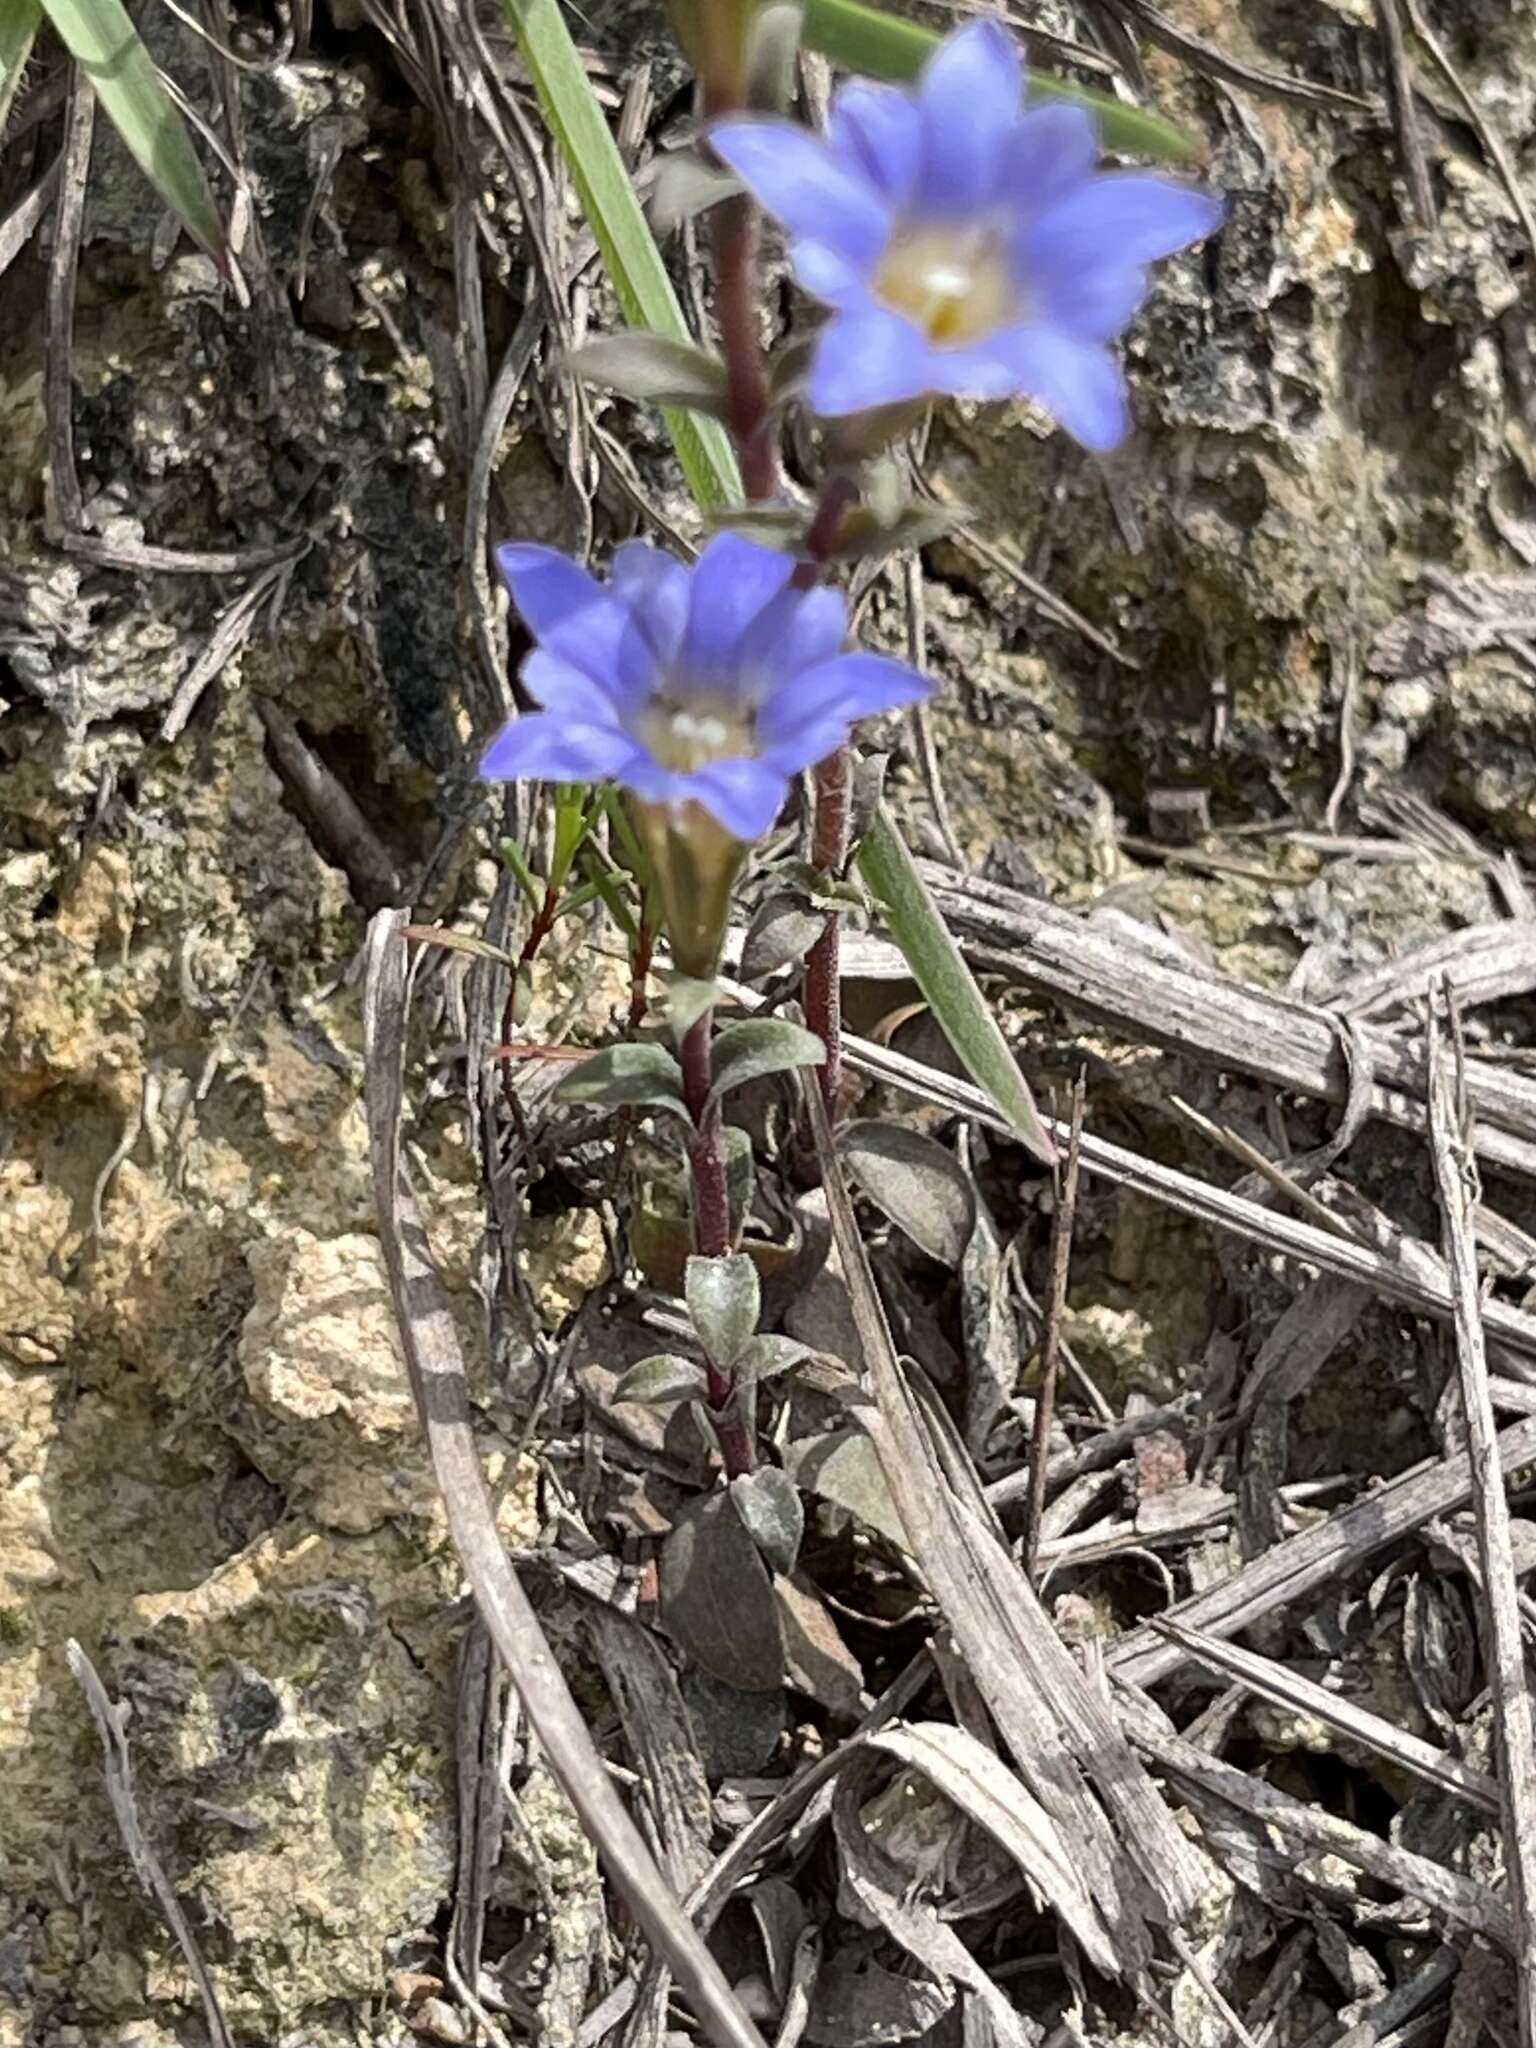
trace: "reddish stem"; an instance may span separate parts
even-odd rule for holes
[[[720,202],[713,210],[712,225],[717,314],[728,379],[728,423],[737,447],[745,496],[753,502],[773,497],[779,487],[778,443],[770,410],[768,382],[759,339],[757,282],[758,214],[750,195],[740,194]]]
[[[681,1050],[684,1098],[693,1126],[688,1149],[693,1198],[694,1243],[700,1256],[719,1257],[732,1251],[732,1236],[728,1185],[723,1138],[723,1117],[719,1099],[710,1100],[713,1011],[705,1011],[684,1035]],[[733,1376],[706,1357],[707,1394],[728,1479],[755,1470],[755,1451],[742,1413]]]

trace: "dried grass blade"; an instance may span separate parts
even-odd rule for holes
[[[479,1608],[550,1765],[630,1910],[664,1959],[717,2048],[763,2048],[763,2042],[698,1934],[676,1902],[614,1787],[535,1614],[503,1550],[475,1444],[464,1367],[455,1328],[401,1155],[406,968],[405,911],[385,910],[369,924],[364,1022],[370,1152],[380,1235],[400,1337],[455,1546]]]
[[[1467,1433],[1469,1474],[1482,1574],[1484,1660],[1493,1701],[1502,1771],[1504,1852],[1512,1913],[1516,1924],[1517,2001],[1522,2048],[1536,2048],[1536,1733],[1526,1672],[1515,1558],[1491,1401],[1474,1233],[1479,1179],[1468,1136],[1460,1037],[1453,1010],[1455,1068],[1442,1050],[1439,1015],[1431,1008],[1427,1041],[1430,1140],[1443,1221],[1443,1241],[1453,1289],[1456,1357]]]
[[[212,2048],[236,2048],[215,1990],[188,1920],[139,1822],[133,1784],[131,1758],[124,1730],[126,1710],[112,1701],[88,1656],[78,1642],[71,1638],[66,1645],[66,1660],[85,1697],[103,1746],[106,1783],[112,1811],[137,1879],[155,1901],[172,1932],[198,1988]]]
[[[944,1466],[925,1410],[898,1362],[820,1097],[811,1089],[808,1102],[831,1218],[875,1407],[866,1418],[891,1493],[925,1577],[1024,1780],[1070,1844],[1123,1973],[1135,1972],[1148,1955],[1147,1913],[1156,1899],[1174,1920],[1192,1911],[1204,1888],[1204,1871],[1122,1734],[1104,1698],[1089,1685],[1008,1554],[964,1452]],[[1123,1850],[1104,1809],[1109,1809],[1124,1836]]]

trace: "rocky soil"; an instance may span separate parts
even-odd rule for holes
[[[0,1834],[0,2048],[126,2048],[205,2039],[192,1981],[125,1859],[65,1642],[78,1638],[125,1703],[145,1826],[194,1921],[237,2038],[315,2048],[456,2036],[462,2014],[418,1996],[435,1978],[455,1882],[454,1696],[463,1594],[424,1466],[381,1278],[361,1104],[358,951],[368,910],[392,899],[475,932],[496,892],[495,813],[467,766],[498,707],[476,650],[478,590],[461,548],[473,410],[455,288],[456,164],[375,26],[336,6],[306,56],[272,64],[266,17],[237,15],[240,114],[261,245],[247,307],[167,227],[103,124],[97,124],[69,365],[76,464],[97,559],[59,547],[46,400],[49,222],[0,277]],[[1419,117],[1439,219],[1417,224],[1392,132],[1379,121],[1213,81],[1196,62],[1148,54],[1158,103],[1205,137],[1232,219],[1213,249],[1172,269],[1132,340],[1141,430],[1125,453],[1095,465],[1020,410],[939,421],[928,464],[1005,564],[953,539],[928,551],[926,653],[947,686],[933,713],[944,784],[966,858],[1067,903],[1112,903],[1250,979],[1301,990],[1506,909],[1499,864],[1536,858],[1536,321],[1526,232],[1473,124],[1426,60]],[[532,1545],[574,1481],[520,1441],[542,1331],[557,1333],[607,1268],[597,1217],[551,1196],[521,1242],[525,1327],[501,1317],[492,1365],[479,1142],[451,1072],[467,962],[435,965],[412,1143],[479,1385],[508,1540]],[[1115,1401],[1192,1385],[1235,1276],[1205,1233],[1105,1194],[1093,1204],[1072,1301],[1073,1337]],[[1243,64],[1377,96],[1382,64],[1368,0],[1170,0],[1169,18]],[[1398,1329],[1365,1322],[1300,1416],[1311,1471],[1397,1471],[1428,1442]],[[1425,11],[1536,206],[1536,17],[1529,5],[1439,0]],[[587,515],[603,542],[634,516],[606,474],[588,515],[564,476],[563,401],[525,388],[497,445],[493,525],[572,543]],[[492,1898],[503,1953],[536,1928],[548,1895],[589,1900],[591,1863],[533,1758],[517,1765],[534,1847],[509,1839]],[[1102,1045],[1089,1114],[1209,1173],[1221,1167],[1159,1107],[1167,1073]],[[484,308],[493,365],[536,288],[525,220],[507,182]],[[623,1007],[623,980],[556,957],[538,989],[530,1036],[579,997],[578,1036]],[[1166,789],[1206,791],[1212,832],[1182,864],[1145,850]],[[659,31],[595,8],[585,29],[616,92]],[[50,113],[0,156],[0,215],[53,160],[60,120]],[[654,428],[620,409],[605,416],[653,494],[683,518]],[[351,837],[297,792],[285,735],[342,788],[367,829]],[[212,89],[205,51],[167,28],[161,57],[196,97]],[[917,765],[898,734],[894,781],[918,836],[934,833]],[[1077,1064],[1082,1035],[1029,1019],[1047,1078]],[[547,2039],[569,2038],[570,1996],[534,1972]],[[202,574],[134,566],[142,547],[214,553]],[[1425,1194],[1427,1167],[1388,1147],[1379,1170]],[[905,630],[895,582],[871,596],[875,631]],[[1092,636],[1032,596],[1009,562],[1083,616]],[[1081,30],[1072,9],[1046,3],[1018,14]],[[231,650],[204,686],[198,668],[221,630]],[[607,318],[603,292],[579,283],[578,314]]]

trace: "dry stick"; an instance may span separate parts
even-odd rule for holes
[[[1038,1591],[1038,1548],[1047,1487],[1049,1443],[1054,1414],[1062,1316],[1065,1308],[1070,1269],[1085,1101],[1085,1078],[1081,1069],[1073,1086],[1068,1144],[1064,1167],[1059,1156],[1054,1167],[1056,1205],[1050,1241],[1048,1282],[1043,1304],[1040,1345],[1040,1384],[1036,1400],[1030,1452],[1030,1477],[1023,1534],[1023,1557],[1026,1571]]]
[[[1390,99],[1404,171],[1408,181],[1415,216],[1420,227],[1431,231],[1437,223],[1438,209],[1414,105],[1414,91],[1405,31],[1398,0],[1376,0],[1376,11],[1385,51]]]
[[[1504,1852],[1514,1924],[1521,2048],[1536,2048],[1536,1932],[1531,1919],[1536,1902],[1536,1733],[1526,1675],[1513,1544],[1490,1395],[1474,1234],[1478,1187],[1461,1076],[1462,1045],[1456,1012],[1450,1008],[1455,1068],[1442,1053],[1438,1007],[1432,1003],[1427,1022],[1427,1075],[1431,1146],[1443,1220],[1443,1241],[1453,1290],[1457,1363],[1467,1431],[1469,1471],[1486,1610],[1483,1649],[1496,1716],[1502,1771]]]
[[[128,1709],[112,1701],[90,1660],[78,1642],[71,1638],[66,1645],[66,1658],[73,1676],[82,1688],[103,1746],[107,1791],[119,1832],[138,1880],[156,1902],[176,1940],[196,1984],[203,2005],[211,2048],[235,2048],[216,1993],[188,1920],[163,1869],[145,1837],[137,1815],[130,1754],[124,1732]]]
[[[458,1336],[401,1154],[405,1006],[405,911],[378,913],[370,924],[364,1016],[370,1153],[379,1229],[396,1321],[452,1540],[481,1613],[550,1766],[636,1920],[662,1955],[717,2048],[763,2048],[762,2040],[707,1948],[679,1907],[608,1775],[532,1607],[506,1557],[480,1464]]]
[[[83,499],[75,462],[72,408],[72,352],[75,290],[96,104],[94,91],[72,65],[53,249],[46,294],[47,319],[46,402],[50,469],[56,515],[63,535],[77,533],[84,523]]]

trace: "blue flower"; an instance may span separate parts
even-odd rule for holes
[[[943,393],[989,400],[1022,393],[1041,403],[1085,447],[1107,451],[1130,426],[1125,381],[1109,344],[1144,302],[1147,264],[1208,236],[1222,219],[1217,197],[1173,180],[1139,172],[1099,172],[1096,122],[1082,106],[1055,101],[1023,109],[1023,67],[1015,41],[995,23],[980,22],[953,33],[935,51],[914,92],[855,80],[833,100],[826,141],[782,119],[723,119],[709,132],[714,149],[789,233],[794,271],[805,290],[834,309],[814,352],[806,396],[816,412],[839,416]]]
[[[498,549],[498,566],[536,645],[523,664],[522,679],[541,711],[513,719],[485,751],[479,772],[491,780],[614,781],[647,809],[680,823],[696,805],[737,841],[755,840],[774,822],[793,775],[836,751],[858,719],[912,702],[930,691],[930,681],[889,657],[844,649],[846,602],[834,588],[795,588],[793,559],[726,532],[712,540],[691,570],[647,543],[627,542],[617,550],[606,586],[554,548],[517,542]]]

